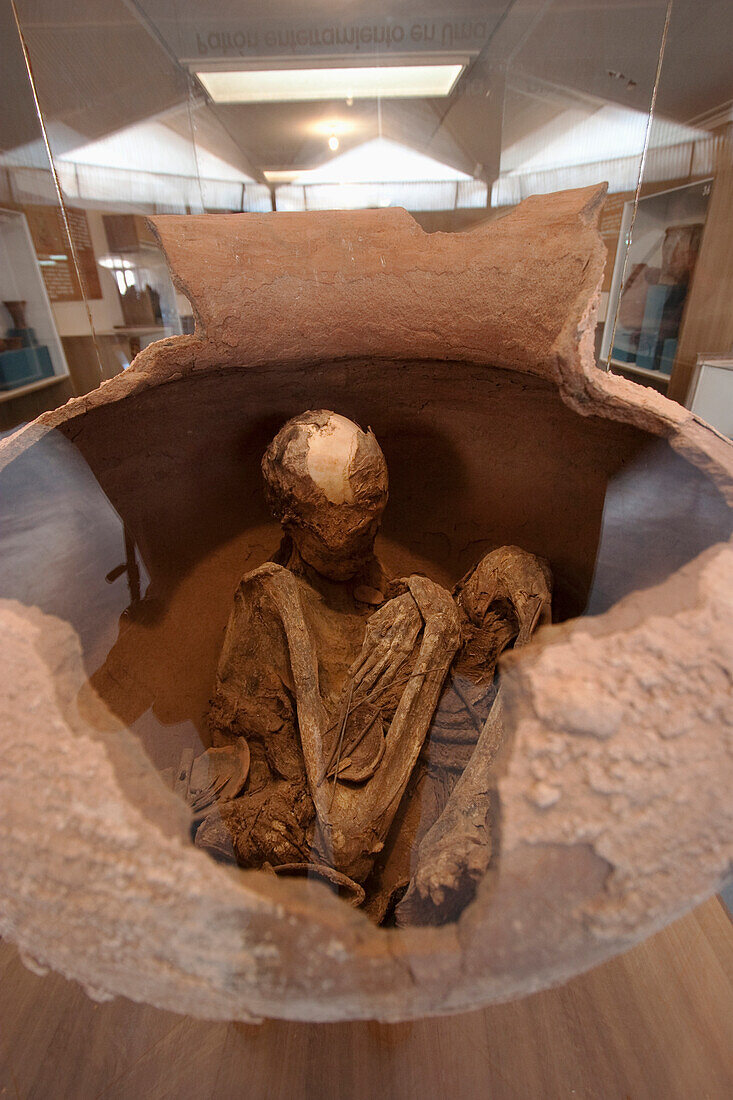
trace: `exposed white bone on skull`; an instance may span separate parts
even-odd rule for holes
[[[268,498],[273,511],[297,546],[302,558],[323,575],[339,581],[355,574],[372,553],[373,542],[387,498],[388,475],[384,456],[372,431],[364,431],[352,421],[329,410],[312,410],[288,421],[267,448],[262,464]]]
[[[352,466],[360,438],[366,434],[353,422],[340,414],[330,414],[327,422],[323,427],[313,424],[306,426],[305,431],[307,436],[306,467],[314,483],[319,487],[332,504],[354,503],[354,491],[351,482]]]

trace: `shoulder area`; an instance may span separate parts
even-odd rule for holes
[[[291,571],[285,567],[273,562],[266,562],[247,573],[239,581],[236,592],[239,596],[250,590],[265,587],[292,587],[297,585],[297,579]]]

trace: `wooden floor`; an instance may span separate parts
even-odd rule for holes
[[[253,1100],[436,1098],[455,1100],[561,1098],[618,1100],[713,1100],[733,1098],[733,925],[719,900],[714,899],[633,951],[560,988],[510,1004],[460,1016],[400,1025],[358,1024],[315,1025],[268,1022],[259,1027],[205,1023],[120,1000],[100,1005],[90,1002],[78,986],[54,975],[40,978],[25,970],[12,946],[0,943],[0,1096],[59,1100],[102,1097],[141,1100],[247,1097]]]

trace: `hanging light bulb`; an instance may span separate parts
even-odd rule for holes
[[[334,152],[338,150],[339,146],[339,140],[337,136],[332,133],[328,140],[328,145],[330,150]]]

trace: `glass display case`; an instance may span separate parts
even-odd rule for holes
[[[123,321],[113,329],[129,340],[131,358],[149,343],[164,336],[177,334],[183,331],[176,297],[165,262],[157,242],[143,217],[131,214],[104,214],[102,218],[109,251],[99,262],[115,277]],[[184,299],[184,316],[188,316],[187,304]]]
[[[687,297],[694,278],[695,267],[700,249],[713,180],[703,181],[645,196],[635,205],[632,200],[624,204],[600,356],[601,362],[637,377],[669,378],[673,370]],[[631,239],[632,218],[634,222],[633,243]]]
[[[0,330],[0,399],[37,391],[69,375],[62,346],[55,327],[47,294],[25,217],[21,212],[0,208],[0,298],[5,325]],[[64,254],[46,258],[44,262],[51,266],[68,261]]]

